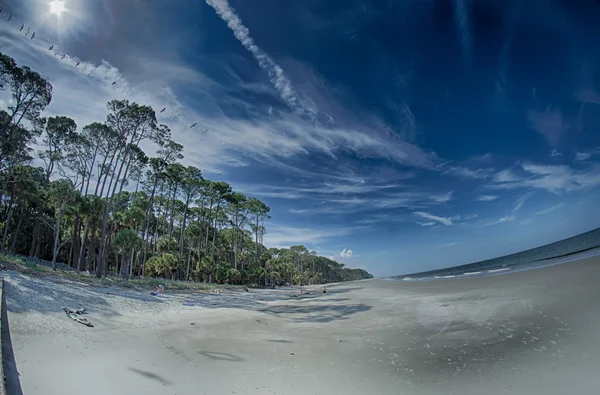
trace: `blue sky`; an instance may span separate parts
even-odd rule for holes
[[[600,226],[600,212],[597,208],[600,180],[600,53],[598,49],[600,3],[591,1],[426,1],[206,0],[64,1],[66,9],[60,18],[48,12],[48,0],[5,1],[0,26],[1,50],[48,77],[54,86],[54,97],[46,115],[71,115],[80,126],[105,118],[107,100],[127,98],[162,110],[160,121],[172,127],[174,139],[185,145],[185,163],[201,167],[208,178],[227,181],[238,190],[265,201],[273,209],[264,242],[269,246],[302,245],[354,267],[363,267],[377,275],[392,275],[451,266],[511,253],[568,237]],[[18,29],[22,23],[37,33],[33,41]]]

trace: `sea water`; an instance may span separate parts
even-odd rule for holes
[[[569,262],[581,259],[600,255],[600,227],[598,229],[550,244],[506,256],[459,266],[399,276],[390,277],[390,279],[409,281],[423,281],[494,275],[545,267]]]

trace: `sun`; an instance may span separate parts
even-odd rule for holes
[[[51,0],[49,4],[50,12],[51,14],[55,14],[56,16],[60,17],[62,14],[66,9],[64,0]]]

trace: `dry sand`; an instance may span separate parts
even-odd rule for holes
[[[330,287],[327,292],[292,299],[290,289],[211,294],[173,295],[194,300],[195,306],[186,306],[176,297],[160,299],[138,292],[31,278],[7,271],[5,288],[14,354],[24,394],[281,394],[577,394],[597,394],[600,383],[600,342],[596,336],[600,327],[600,258],[595,258],[537,270],[489,277],[413,283],[398,281],[369,280]],[[94,328],[85,327],[67,318],[61,307],[87,307]]]

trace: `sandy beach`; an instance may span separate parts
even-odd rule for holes
[[[325,295],[318,291],[300,298],[296,289],[228,291],[218,294],[172,294],[167,289],[165,299],[126,289],[96,287],[80,283],[33,278],[14,272],[5,272],[5,288],[12,345],[22,393],[27,394],[335,394],[596,394],[600,379],[600,342],[596,341],[600,320],[600,258],[594,258],[536,270],[488,277],[418,282],[369,280],[332,286]],[[62,307],[86,307],[94,327],[90,329],[67,318]],[[9,394],[21,391],[9,377]],[[192,301],[193,306],[184,306],[184,300]]]

